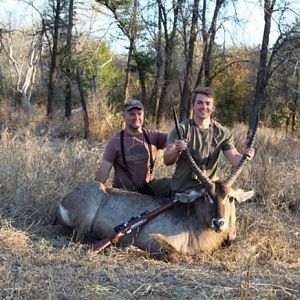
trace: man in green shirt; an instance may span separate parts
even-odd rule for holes
[[[176,168],[171,181],[171,190],[173,193],[186,191],[200,188],[197,178],[180,154],[188,147],[194,159],[203,172],[212,180],[216,179],[216,174],[218,162],[221,151],[232,166],[236,166],[242,157],[242,154],[238,152],[234,145],[233,137],[229,130],[224,127],[216,121],[210,118],[215,109],[215,102],[213,94],[210,88],[197,88],[194,93],[192,101],[194,115],[192,119],[181,122],[179,127],[185,140],[179,140],[175,128],[169,133],[167,141],[166,149],[164,153],[164,161],[167,166],[176,163]],[[251,160],[254,157],[254,148],[247,148],[244,152]]]

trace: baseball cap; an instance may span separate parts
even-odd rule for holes
[[[143,110],[144,110],[144,106],[141,101],[134,99],[132,99],[128,101],[124,104],[123,111],[126,112],[133,108],[137,108]]]

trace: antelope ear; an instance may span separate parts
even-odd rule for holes
[[[241,203],[246,201],[252,197],[254,196],[255,192],[252,190],[245,192],[245,191],[241,189],[236,189],[238,190],[234,190],[231,194],[230,192],[230,196],[236,199],[238,203]]]
[[[203,194],[202,192],[197,192],[193,190],[188,193],[176,193],[174,199],[178,201],[178,202],[185,203],[192,203],[194,201],[198,198],[204,195]]]

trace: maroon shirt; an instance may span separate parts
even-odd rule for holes
[[[149,182],[152,178],[150,172],[150,157],[148,145],[143,133],[136,135],[130,135],[125,130],[124,137],[124,145],[127,168],[136,186],[140,187],[145,181]],[[113,186],[119,188],[134,189],[134,185],[126,173],[119,165],[125,168],[121,152],[120,131],[109,141],[105,148],[103,158],[109,162],[113,163],[115,171],[113,182]],[[144,129],[147,135],[151,144],[153,160],[155,159],[158,149],[163,149],[165,146],[168,134],[161,131]]]

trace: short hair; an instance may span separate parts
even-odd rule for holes
[[[197,94],[201,94],[205,95],[210,98],[211,98],[215,99],[214,94],[211,88],[209,87],[196,87],[193,92],[192,99],[192,104],[194,104]]]

